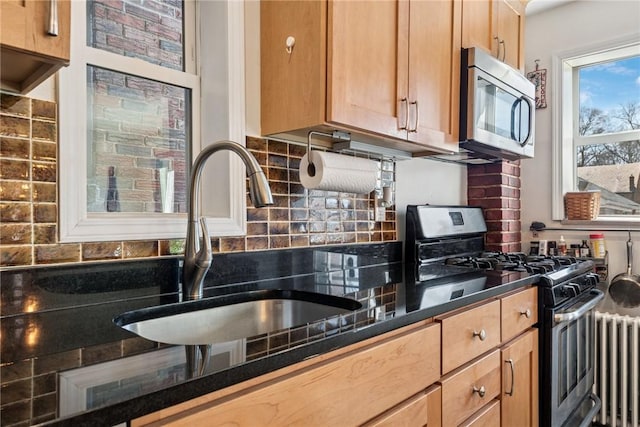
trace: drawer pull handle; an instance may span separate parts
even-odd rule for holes
[[[511,388],[509,391],[505,391],[505,395],[513,396],[515,384],[514,362],[512,359],[508,359],[504,361],[510,365],[511,375],[511,380],[512,378],[511,384]]]
[[[486,331],[483,329],[482,329],[478,332],[474,330],[473,333],[473,337],[479,337],[480,340],[483,341],[486,339]]]
[[[527,319],[531,318],[532,313],[530,309],[526,309],[525,311],[521,311],[520,314],[521,316],[525,316]]]
[[[486,390],[484,386],[482,386],[479,388],[478,388],[475,386],[473,386],[473,393],[477,393],[482,399],[485,396],[486,392]]]

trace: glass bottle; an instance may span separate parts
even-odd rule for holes
[[[108,169],[108,186],[106,198],[106,212],[119,212],[120,210],[119,198],[116,179],[114,166],[110,166]]]
[[[567,254],[567,245],[565,240],[563,236],[560,236],[560,241],[559,239],[557,247],[558,251],[558,255],[562,256],[566,256]]]
[[[585,258],[590,257],[590,250],[587,240],[582,240],[582,243],[580,247],[580,257]]]

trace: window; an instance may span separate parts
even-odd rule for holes
[[[142,2],[135,0],[93,0],[84,2],[72,2],[72,60],[70,66],[59,73],[60,135],[60,241],[89,241],[180,238],[186,234],[186,200],[189,165],[200,149],[203,137],[209,143],[219,139],[243,140],[244,106],[243,55],[231,55],[231,46],[241,45],[243,38],[242,9],[233,2],[196,2],[192,0],[153,0]],[[245,192],[218,186],[214,192],[216,214],[208,220],[212,234],[233,235],[243,233]],[[221,154],[215,166],[209,165],[221,182],[239,182],[244,190],[241,161]],[[204,47],[207,58],[216,57],[216,64],[207,59],[198,63],[199,39],[214,40]],[[229,93],[241,95],[242,102],[230,98]],[[205,102],[199,94],[203,93],[212,94]],[[208,116],[205,124],[200,118],[203,113]],[[199,25],[200,20],[206,20],[207,25]],[[205,208],[213,204],[204,200]]]
[[[556,74],[561,83],[559,116],[556,121],[557,132],[555,143],[558,177],[554,202],[554,219],[563,219],[562,195],[569,191],[601,191],[600,221],[640,221],[640,42],[615,43],[609,46],[590,49],[556,58]]]

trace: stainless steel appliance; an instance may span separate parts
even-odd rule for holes
[[[561,269],[541,276],[540,309],[540,401],[541,415],[540,420],[542,426],[589,426],[602,405],[599,399],[592,391],[595,368],[595,308],[604,297],[603,292],[597,289],[598,277],[593,271],[593,263],[589,261],[578,262],[574,261]]]
[[[407,207],[406,227],[405,259],[416,279],[425,304],[435,300],[440,303],[491,287],[514,283],[526,277],[535,279],[539,287],[539,302],[540,426],[569,427],[590,425],[601,404],[592,391],[594,377],[595,325],[595,307],[605,295],[595,287],[599,282],[592,261],[584,261],[571,257],[532,256],[522,253],[489,252],[484,250],[484,238],[487,231],[481,208],[411,205]]]
[[[460,144],[461,153],[473,158],[514,160],[521,158],[530,158],[534,156],[535,100],[535,86],[518,71],[479,48],[462,49],[461,68]]]

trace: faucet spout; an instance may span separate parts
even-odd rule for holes
[[[203,149],[194,162],[189,180],[188,220],[182,279],[182,294],[183,300],[201,299],[203,295],[203,281],[212,263],[212,255],[211,244],[205,218],[201,218],[198,222],[200,180],[204,165],[208,158],[214,153],[221,150],[227,150],[236,153],[244,162],[249,180],[249,191],[252,202],[256,207],[262,207],[273,204],[273,199],[267,179],[254,156],[243,146],[234,141],[217,141]]]

